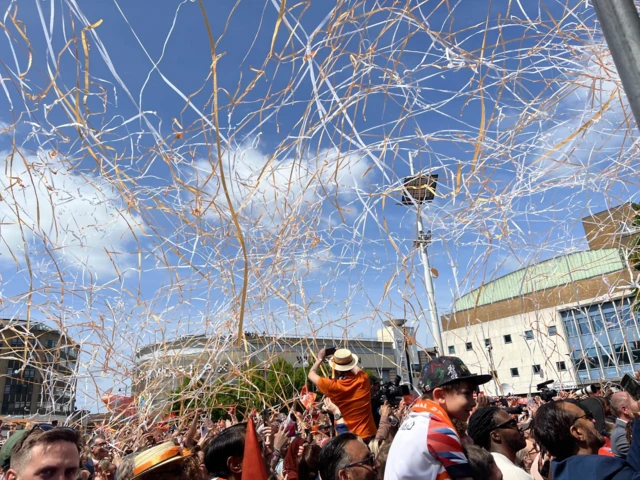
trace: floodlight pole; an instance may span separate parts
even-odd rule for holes
[[[640,128],[640,18],[633,0],[592,0],[596,13],[619,75],[637,124]]]
[[[496,396],[500,395],[500,390],[499,390],[497,381],[495,373],[495,367],[493,358],[492,351],[493,348],[491,344],[487,346],[486,347],[489,355],[491,374],[493,380],[495,391]]]
[[[428,299],[431,329],[438,355],[444,355],[443,343],[442,338],[440,324],[438,316],[435,298],[432,274],[429,262],[427,248],[431,241],[431,232],[425,234],[420,210],[420,204],[418,201],[417,224],[417,238],[416,243],[419,248],[424,270],[425,287]],[[413,177],[415,174],[413,162],[413,152],[409,152],[410,173]]]

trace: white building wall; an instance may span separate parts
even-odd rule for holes
[[[514,394],[527,394],[539,391],[535,385],[548,380],[553,380],[556,385],[574,386],[576,377],[570,357],[558,306],[533,312],[511,316],[500,319],[443,332],[444,354],[457,356],[462,359],[473,373],[490,373],[490,356],[484,339],[491,339],[493,362],[497,374],[498,392],[493,381],[480,388],[489,395],[506,394],[505,388],[500,389],[501,385],[511,385]],[[525,331],[533,331],[533,339],[528,341],[525,337]],[[556,326],[556,335],[550,335],[548,331],[551,326]],[[534,373],[533,365],[540,365],[540,373]],[[565,370],[558,369],[558,362],[564,362]],[[510,335],[511,343],[505,343],[505,335]],[[454,354],[449,351],[449,346],[454,346]],[[467,350],[467,342],[471,342],[471,350]],[[518,375],[514,376],[513,368],[517,368]]]

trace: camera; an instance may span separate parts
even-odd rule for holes
[[[409,395],[410,393],[410,389],[408,385],[400,385],[401,378],[400,376],[396,376],[393,382],[387,382],[381,385],[379,389],[375,394],[372,401],[381,405],[386,401],[393,407],[397,407],[404,396]]]
[[[537,385],[536,387],[539,391],[541,400],[545,402],[550,402],[554,398],[558,396],[558,391],[554,389],[551,389],[547,386],[555,382],[552,380],[548,380]]]
[[[582,396],[592,394],[594,394],[600,391],[600,386],[598,385],[590,385],[576,391],[575,394],[578,396]]]

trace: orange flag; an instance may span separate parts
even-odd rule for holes
[[[244,451],[242,473],[242,480],[268,480],[267,474],[262,451],[259,442],[253,419],[250,417],[248,421]]]

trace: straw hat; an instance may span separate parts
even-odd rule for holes
[[[143,475],[171,463],[183,460],[186,456],[191,455],[189,451],[181,447],[176,445],[172,442],[165,442],[143,451],[135,455],[133,472],[134,474],[133,479],[139,478]]]
[[[356,367],[358,363],[358,356],[354,354],[348,349],[337,349],[329,362],[330,366],[337,371],[349,371]]]

